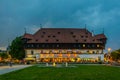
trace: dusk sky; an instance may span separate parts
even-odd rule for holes
[[[15,37],[23,35],[25,31],[24,32],[24,28],[26,28],[27,32],[32,34],[36,32],[39,28],[40,30],[40,24],[42,24],[42,27],[47,28],[85,28],[85,23],[87,28],[90,31],[94,30],[94,33],[97,34],[102,33],[104,28],[104,33],[105,33],[108,39],[107,42],[106,49],[110,47],[112,50],[119,49],[120,47],[120,0],[0,0],[0,48],[3,48],[7,46],[9,41],[10,43]]]

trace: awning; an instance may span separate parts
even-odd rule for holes
[[[35,60],[35,58],[23,58],[26,60]]]

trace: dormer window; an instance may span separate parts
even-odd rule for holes
[[[73,38],[77,37],[75,36],[74,34]]]
[[[56,39],[57,42],[60,40]]]
[[[77,42],[78,42],[78,40],[74,40]]]
[[[95,39],[92,40],[95,41]]]
[[[45,32],[42,33],[45,34]]]
[[[50,38],[50,35],[47,37]]]
[[[60,32],[57,33],[60,34]]]
[[[45,36],[42,35],[41,37],[43,38]]]
[[[45,41],[48,42],[48,39]]]
[[[70,33],[73,34],[73,32]]]
[[[87,34],[88,34],[88,32],[84,33]]]
[[[57,36],[53,35],[53,39],[54,38]]]
[[[88,41],[86,40],[85,38],[84,42]]]
[[[84,36],[81,36],[82,39]]]

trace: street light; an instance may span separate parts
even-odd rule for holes
[[[111,51],[110,53],[111,49],[112,48],[108,48],[108,56],[109,62],[111,57]]]
[[[108,48],[108,52],[110,55],[111,48]]]

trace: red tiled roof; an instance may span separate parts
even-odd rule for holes
[[[93,36],[97,39],[104,39],[102,38],[106,39],[106,36],[103,34],[100,34]]]
[[[24,37],[22,38],[33,39],[33,35],[31,34],[26,33],[22,36]]]
[[[105,35],[100,34],[98,35],[92,36],[92,33],[88,31],[88,30],[84,28],[84,29],[69,28],[43,28],[39,30],[34,34],[32,35],[28,34],[24,35],[24,38],[29,38],[33,40],[30,40],[26,43],[103,43],[100,41],[96,39],[105,38],[106,38]]]

